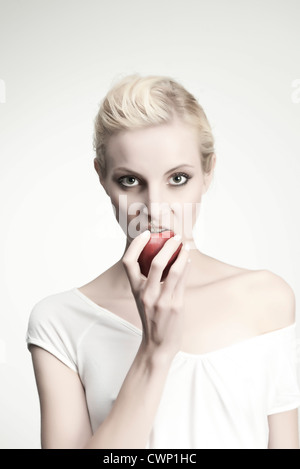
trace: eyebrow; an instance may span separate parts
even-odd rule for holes
[[[119,171],[127,171],[131,173],[137,174],[138,176],[142,177],[142,175],[138,173],[138,172],[125,167],[118,167],[116,168],[115,168],[114,172]],[[167,171],[164,175],[166,175],[171,172],[176,170],[182,167],[184,167],[195,168],[193,167],[195,166],[184,163],[179,165]]]

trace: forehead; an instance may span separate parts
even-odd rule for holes
[[[113,170],[117,167],[126,165],[133,169],[142,171],[153,170],[154,168],[166,171],[177,164],[191,164],[196,166],[200,166],[200,152],[199,137],[195,128],[175,119],[172,123],[163,124],[140,129],[122,131],[110,138],[107,147],[107,157],[106,162],[108,171]]]

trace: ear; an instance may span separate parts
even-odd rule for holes
[[[96,171],[100,179],[101,172],[100,174],[100,167],[98,162],[96,158],[94,158],[94,168]]]
[[[216,163],[216,156],[217,155],[213,154],[212,159],[211,168],[209,173],[205,173],[204,178],[204,183],[202,195],[207,192],[208,189],[212,180]]]
[[[110,197],[106,187],[105,178],[104,178],[98,162],[96,158],[94,158],[94,167],[99,177],[99,179],[100,183],[104,189],[107,195]]]

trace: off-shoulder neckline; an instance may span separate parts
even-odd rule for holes
[[[202,353],[194,353],[186,352],[181,350],[177,352],[177,356],[181,357],[192,358],[203,358],[218,354],[225,352],[230,349],[240,346],[251,345],[251,343],[259,340],[266,339],[273,337],[288,330],[296,327],[296,322],[278,329],[272,330],[264,333],[255,335],[232,343],[214,350]],[[135,333],[141,337],[142,335],[142,330],[136,326],[125,319],[119,316],[115,313],[104,307],[99,305],[92,300],[84,294],[77,287],[73,287],[70,291],[74,293],[84,301],[99,312],[106,315],[109,318],[123,325],[128,329]]]

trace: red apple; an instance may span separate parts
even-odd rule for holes
[[[148,242],[139,256],[138,260],[142,274],[147,277],[149,272],[152,260],[161,249],[167,240],[174,236],[174,231],[164,231],[159,233],[151,233],[150,238]],[[160,281],[164,281],[170,269],[170,268],[177,258],[180,251],[182,247],[182,242],[177,250],[172,256],[168,262],[164,270]]]

